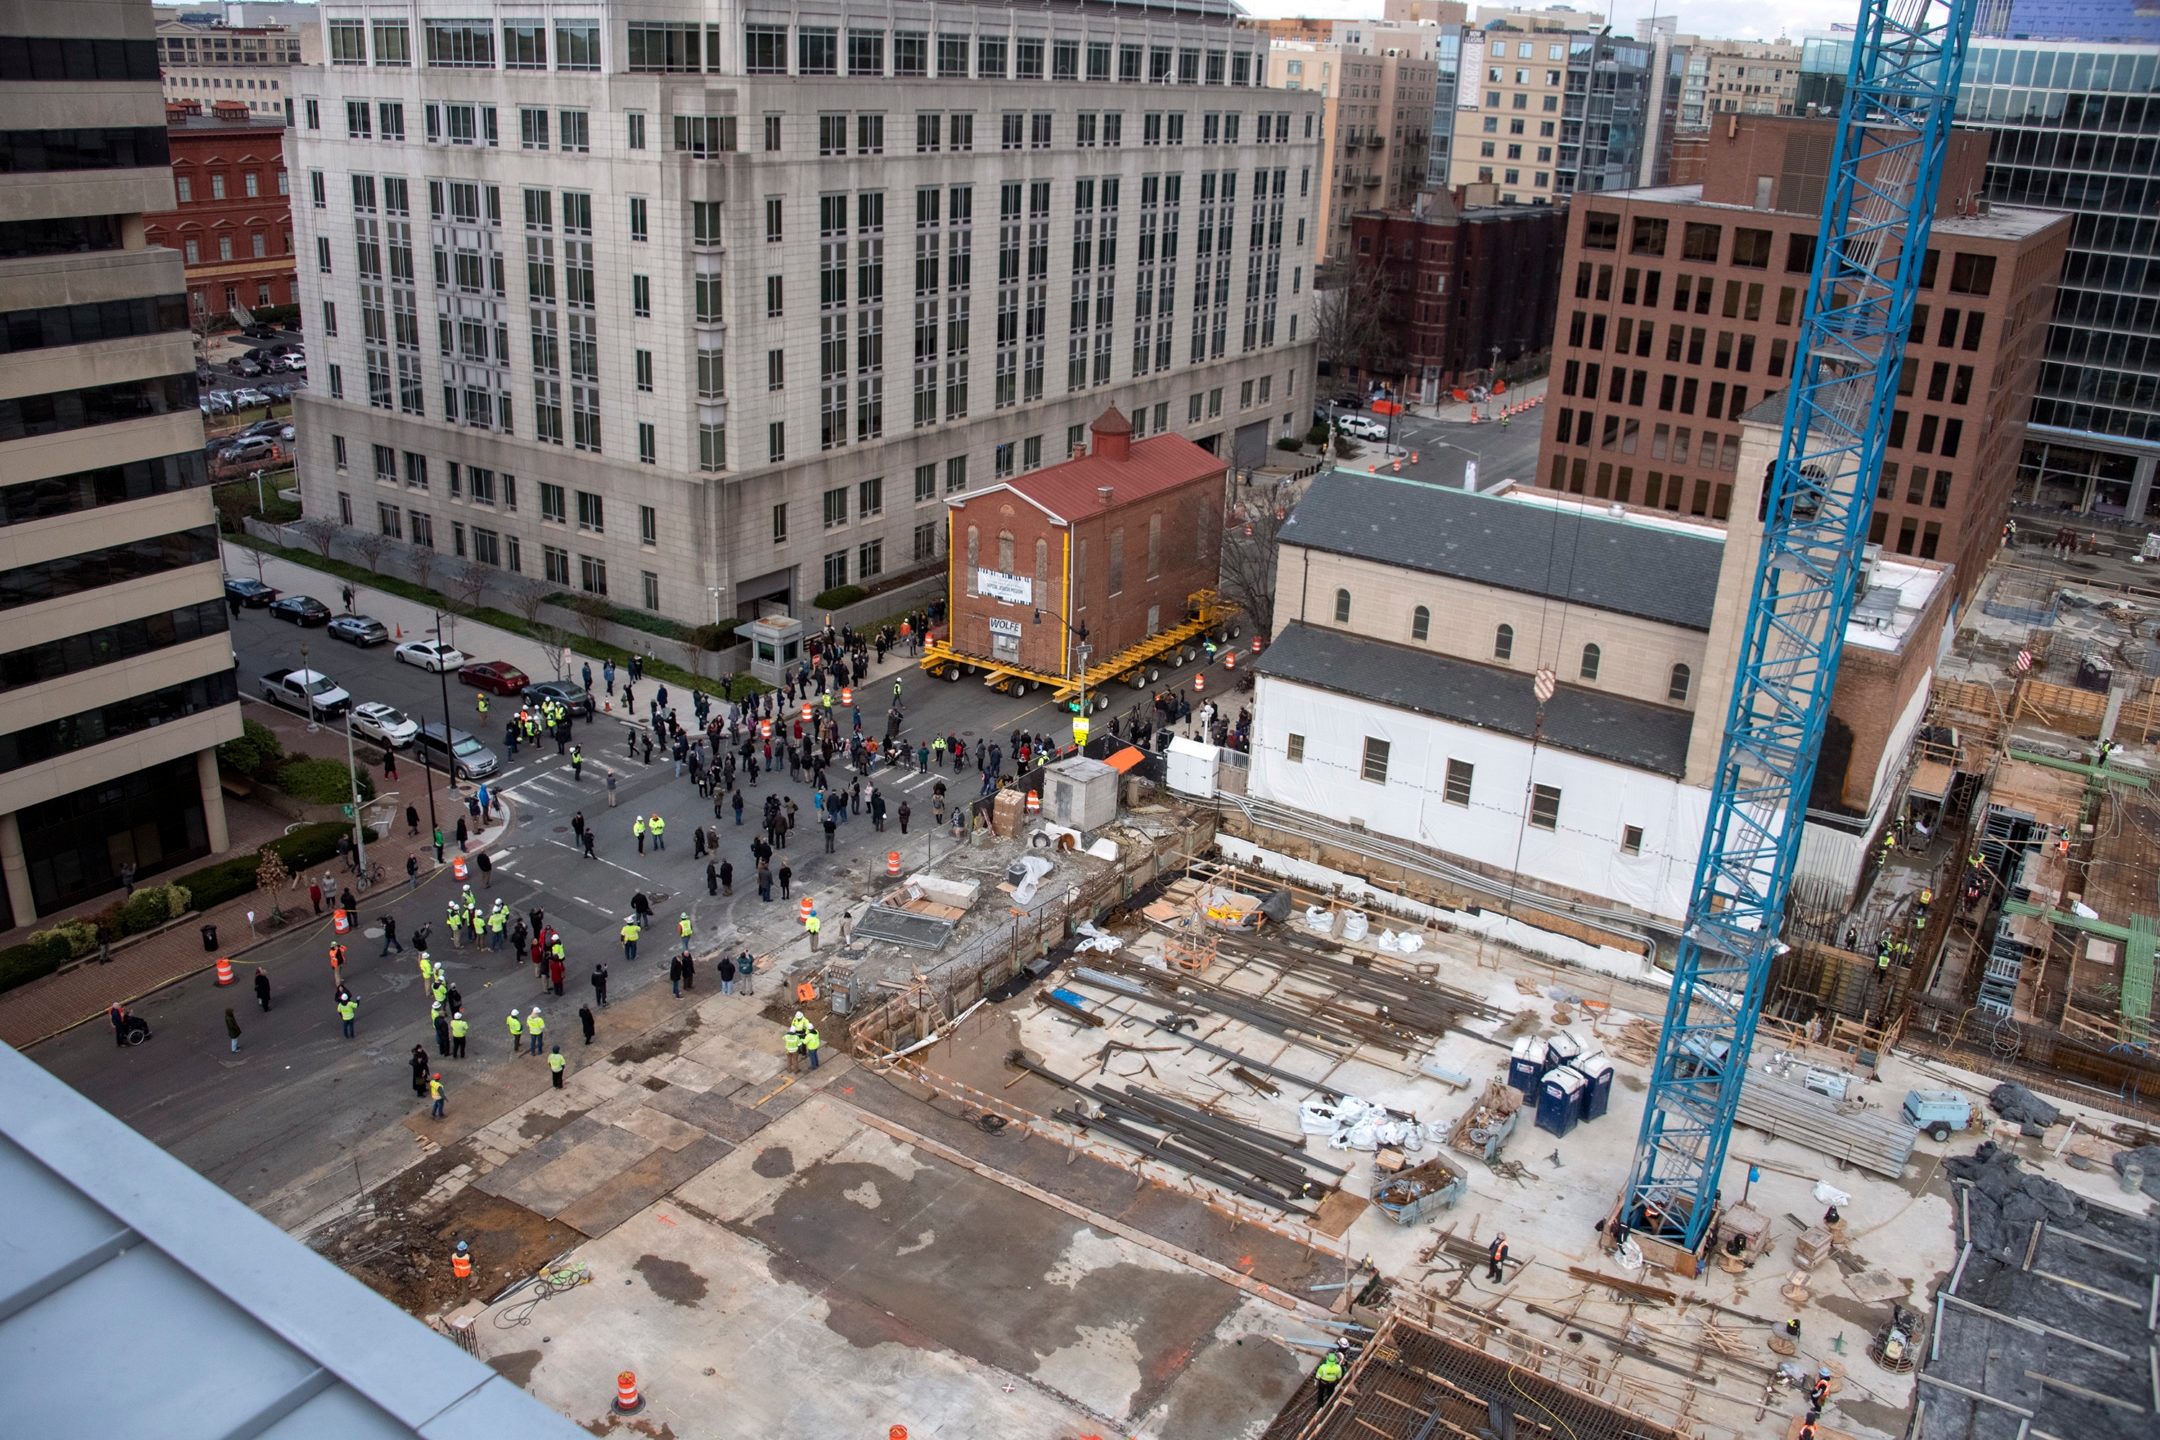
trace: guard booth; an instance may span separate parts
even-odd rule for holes
[[[801,622],[784,613],[766,615],[739,627],[738,632],[750,646],[749,672],[757,679],[777,688],[783,684],[783,671],[802,659],[803,627]]]

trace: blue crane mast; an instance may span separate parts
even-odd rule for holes
[[[1608,1240],[1634,1234],[1657,1241],[1670,1260],[1700,1255],[1716,1213],[1721,1175],[1784,911],[1862,557],[1915,295],[1918,288],[1976,0],[1862,0],[1778,453],[1769,481],[1763,533],[1698,865],[1634,1159]]]

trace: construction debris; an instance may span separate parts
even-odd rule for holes
[[[1988,1096],[1989,1107],[2004,1119],[2020,1125],[2033,1125],[2043,1130],[2058,1123],[2061,1113],[2059,1109],[2022,1085],[2006,1082],[1995,1087]]]

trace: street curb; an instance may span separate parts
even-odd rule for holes
[[[133,1004],[215,968],[216,958],[206,963],[175,973],[113,1003],[125,1006]],[[284,940],[302,933],[300,927],[293,927],[291,934],[259,935],[247,945],[227,951],[220,958],[232,961],[276,940]],[[23,1052],[98,1019],[98,1014],[90,1014],[28,1041],[19,1048]],[[506,819],[496,832],[497,842],[515,828],[518,813],[506,803],[504,807]],[[413,894],[439,877],[451,874],[451,865],[444,863],[407,893]],[[333,916],[315,916],[317,925],[334,924]],[[385,881],[383,888],[388,888],[392,882]]]

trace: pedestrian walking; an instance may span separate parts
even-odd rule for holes
[[[469,832],[466,817],[460,816],[456,823],[455,832],[461,854],[467,851],[469,843]]]
[[[423,1045],[415,1044],[409,1058],[413,1090],[416,1095],[424,1095],[427,1090],[427,1083],[431,1068]]]
[[[583,856],[587,859],[595,859],[595,831],[588,827],[583,836]]]
[[[230,1052],[236,1053],[239,1047],[239,1039],[242,1032],[232,1008],[227,1008],[224,1012],[225,1027],[229,1038],[230,1046]]]
[[[595,1001],[600,1007],[605,1008],[609,1004],[607,994],[609,971],[607,965],[603,962],[595,962],[590,978]]]
[[[579,1011],[580,1023],[585,1045],[591,1045],[596,1032],[595,1018],[590,1005],[581,1005]]]
[[[309,886],[309,894],[314,914],[318,916],[322,913],[322,902],[323,894],[321,884],[312,881]]]
[[[355,1039],[355,1022],[357,1011],[357,1005],[348,994],[341,992],[341,997],[335,1006],[341,1022],[343,1039]]]
[[[271,986],[265,969],[258,964],[254,979],[254,990],[261,1011],[266,1014],[270,1007]]]
[[[383,934],[383,944],[378,958],[388,955],[393,949],[403,954],[404,948],[397,936],[397,923],[394,916],[386,915],[382,918]]]
[[[432,841],[438,866],[444,863],[445,839],[443,832],[438,824],[433,831]]]
[[[612,768],[608,768],[606,774],[606,787],[609,807],[614,808],[617,803],[617,777]]]
[[[483,888],[492,889],[492,875],[493,865],[489,854],[483,849],[479,854],[476,861],[483,883]]]
[[[671,958],[670,970],[669,974],[673,995],[678,998],[681,994],[683,971],[683,955],[677,954]]]
[[[1496,1232],[1489,1246],[1488,1253],[1488,1282],[1499,1283],[1504,1279],[1502,1267],[1508,1258],[1509,1250],[1504,1232]]]
[[[417,887],[419,866],[416,854],[408,854],[405,864],[408,881],[409,893],[416,891]]]
[[[783,860],[778,873],[781,897],[784,901],[790,898],[790,888],[793,872],[791,866]]]
[[[621,927],[620,935],[624,948],[625,963],[635,962],[638,943],[641,937],[642,928],[638,912],[634,910]]]

